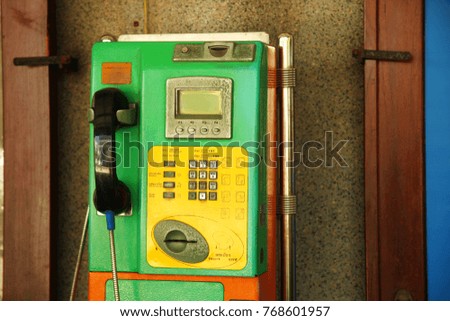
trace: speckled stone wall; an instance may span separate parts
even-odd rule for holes
[[[363,0],[281,0],[277,1],[213,0],[149,0],[148,15],[149,33],[226,32],[267,31],[274,42],[281,32],[291,33],[295,40],[295,62],[297,70],[296,105],[296,152],[302,152],[303,163],[296,168],[297,192],[299,200],[297,223],[297,296],[299,300],[365,300],[363,160],[363,69],[351,56],[351,49],[359,47],[363,44]],[[60,54],[70,54],[80,59],[80,69],[78,73],[62,75],[59,82],[59,196],[57,259],[57,298],[67,301],[86,208],[87,193],[88,137],[87,109],[89,104],[90,49],[93,43],[103,34],[143,33],[143,0],[122,0],[110,1],[80,0],[76,1],[60,0],[57,4],[58,48]],[[77,299],[87,299],[86,254],[83,261]]]

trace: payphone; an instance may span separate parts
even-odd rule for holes
[[[277,65],[275,48],[269,45],[268,35],[264,33],[226,33],[211,34],[124,35],[115,41],[97,42],[92,49],[91,105],[89,112],[91,142],[89,176],[89,300],[276,300],[276,254],[277,170],[277,103],[276,99]]]

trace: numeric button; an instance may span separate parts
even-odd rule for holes
[[[193,160],[189,160],[189,168],[193,169],[197,168],[197,161]]]
[[[217,178],[217,171],[210,171],[209,174],[209,179],[212,180],[216,180]]]
[[[212,169],[217,169],[218,167],[218,161],[216,160],[213,160],[209,161],[209,168]]]
[[[207,182],[205,181],[200,181],[199,184],[199,189],[202,190],[206,190],[207,188]]]
[[[196,179],[197,177],[197,171],[193,170],[190,170],[189,173],[189,179]]]

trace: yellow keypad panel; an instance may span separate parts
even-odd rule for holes
[[[248,153],[241,147],[189,147],[155,146],[148,151],[147,216],[147,261],[152,267],[198,268],[239,270],[245,268],[247,261],[248,192]]]

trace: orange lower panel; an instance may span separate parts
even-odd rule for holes
[[[231,300],[276,300],[275,290],[267,292],[268,288],[266,284],[264,287],[265,280],[261,277],[248,278],[240,277],[219,277],[197,276],[160,275],[150,275],[134,273],[118,273],[118,279],[137,280],[153,280],[176,281],[218,282],[222,283],[224,287],[224,298],[226,301]],[[89,272],[89,300],[100,301],[105,300],[106,292],[105,294],[107,280],[111,279],[112,277],[111,273],[105,272]]]

